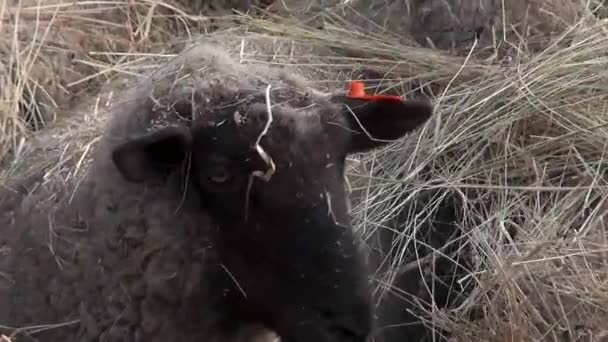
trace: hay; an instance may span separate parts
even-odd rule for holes
[[[579,324],[592,327],[597,331],[605,329],[607,294],[604,289],[608,267],[608,247],[604,222],[606,190],[605,166],[608,116],[607,112],[608,94],[602,86],[608,70],[606,24],[602,21],[586,27],[582,22],[578,27],[558,38],[543,52],[506,67],[485,67],[483,75],[476,75],[478,66],[461,68],[461,73],[447,83],[436,101],[439,108],[435,121],[417,136],[371,155],[362,156],[360,172],[353,173],[361,179],[352,186],[366,191],[366,199],[353,208],[361,230],[373,230],[397,215],[415,195],[434,188],[445,194],[455,193],[463,200],[464,222],[475,255],[477,266],[462,283],[473,283],[476,288],[464,304],[453,310],[437,310],[431,307],[432,324],[456,334],[459,341],[503,341],[512,335],[526,336],[516,340],[559,340],[564,332],[571,331]],[[406,222],[406,236],[401,243],[404,248],[416,242],[407,239],[419,226],[420,218],[411,215]],[[481,310],[484,318],[471,324],[466,318],[472,310]],[[514,242],[506,231],[511,229],[519,231]],[[428,211],[436,210],[438,202],[430,205]]]
[[[110,0],[81,1],[67,3],[31,1],[13,6],[3,0],[0,12],[0,163],[9,151],[19,148],[22,138],[28,138],[30,132],[44,126],[86,97],[99,91],[101,85],[117,76],[135,76],[140,72],[123,63],[131,54],[143,58],[151,51],[161,52],[175,47],[166,43],[177,35],[188,35],[208,28],[214,17],[189,16],[182,8],[170,2],[143,0],[130,1]]]
[[[310,23],[318,27],[338,21],[348,28],[395,38],[407,45],[416,44],[447,50],[460,55],[465,55],[474,42],[479,37],[478,49],[483,46],[487,51],[486,57],[491,57],[495,51],[512,48],[508,42],[523,39],[524,44],[517,48],[537,51],[542,48],[548,37],[557,34],[576,22],[590,10],[601,12],[601,1],[574,0],[445,0],[441,1],[385,0],[370,1],[358,0],[313,0],[304,2],[296,0],[280,0],[281,8],[295,20]]]
[[[607,22],[585,16],[551,39],[540,52],[527,54],[522,49],[505,63],[495,64],[476,59],[474,52],[464,57],[449,56],[437,51],[404,45],[398,40],[329,25],[323,32],[306,26],[238,17],[244,28],[227,30],[204,36],[207,40],[219,42],[240,57],[242,63],[261,63],[281,66],[305,73],[323,90],[338,89],[358,72],[371,69],[382,76],[381,86],[412,97],[421,92],[433,98],[437,107],[435,118],[420,132],[377,152],[359,156],[349,172],[352,188],[365,193],[365,198],[352,208],[357,228],[367,234],[387,226],[416,196],[430,189],[437,191],[445,198],[457,196],[464,212],[461,222],[475,256],[475,267],[454,286],[472,285],[474,289],[468,299],[457,307],[447,309],[427,308],[430,325],[450,331],[459,341],[560,340],[564,336],[573,336],[582,326],[591,328],[595,336],[606,336],[607,303],[608,240],[604,222],[608,186],[605,175],[608,134],[608,92],[605,87],[608,71]],[[93,112],[70,118],[35,137],[31,144],[20,144],[14,163],[0,175],[0,184],[12,177],[41,173],[45,182],[77,183],[76,169],[82,173],[105,120],[103,108],[112,96],[104,92]],[[137,70],[136,75],[154,67],[172,54],[138,54],[134,52],[104,70],[110,74],[119,70]],[[418,229],[424,217],[409,216],[402,225],[407,237]],[[396,242],[404,248],[417,242],[405,238]],[[428,205],[428,212],[436,209],[444,202],[436,201]],[[482,313],[474,322],[468,319],[472,312]],[[346,49],[351,57],[343,57]]]
[[[208,32],[223,20],[220,16],[230,12],[219,5],[236,6],[236,2],[168,0],[164,1],[142,0],[129,1],[111,0],[84,1],[68,3],[31,0],[24,0],[13,7],[6,2],[0,7],[0,42],[0,133],[0,163],[4,162],[6,153],[18,148],[30,134],[62,115],[82,99],[98,92],[101,85],[117,76],[136,76],[142,71],[133,69],[134,57],[144,59],[159,53],[175,52],[181,48],[181,42],[174,37],[190,37],[200,32]],[[409,2],[374,2],[373,6],[360,1],[317,0],[303,3],[279,0],[269,10],[286,14],[294,18],[303,18],[300,22],[319,20],[340,24],[344,27],[376,32],[376,39],[383,40],[389,35],[402,43],[407,43],[405,31],[409,31],[413,37],[417,28],[408,23],[429,8],[412,8]],[[554,0],[540,4],[530,0],[519,0],[507,6],[505,18],[519,17],[534,4],[533,10],[526,18],[530,17],[531,26],[554,30],[556,20],[561,24],[572,22],[580,10],[580,4],[561,5],[565,0]],[[388,11],[398,18],[379,25],[373,21]],[[204,12],[206,16],[189,15],[184,5],[194,6],[194,10]],[[496,16],[497,4],[491,3],[492,15]],[[432,15],[436,23],[430,26],[441,24],[442,18]],[[569,9],[557,14],[555,8]],[[365,25],[361,24],[361,18],[369,18]],[[441,60],[440,55],[435,55],[434,62]],[[422,62],[424,56],[412,56]],[[444,69],[448,75],[454,70]],[[442,63],[444,67],[454,64]],[[538,12],[545,13],[545,19]]]

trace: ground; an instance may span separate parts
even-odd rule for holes
[[[353,195],[353,218],[357,228],[372,242],[376,229],[395,229],[406,233],[394,238],[411,276],[428,280],[411,291],[418,312],[429,326],[459,341],[600,341],[608,339],[605,286],[608,258],[604,218],[607,99],[605,87],[607,60],[606,23],[592,15],[605,12],[600,1],[540,0],[487,1],[483,0],[278,1],[248,16],[227,16],[231,11],[210,1],[159,1],[138,0],[73,4],[29,1],[3,4],[0,46],[0,166],[0,187],[11,188],[22,178],[32,175],[43,184],[74,182],[78,177],[105,120],[104,115],[115,93],[180,50],[191,39],[207,39],[221,43],[247,63],[271,63],[303,72],[323,91],[340,91],[348,79],[364,77],[380,90],[433,100],[437,117],[422,130],[380,152],[352,157],[349,173]],[[464,233],[449,247],[442,246],[445,236],[428,234],[428,223],[445,217],[440,211],[455,205],[459,210],[448,219]],[[465,290],[466,298],[441,299],[444,289]],[[467,269],[444,280],[456,262]],[[15,279],[15,275],[2,269],[0,280]],[[235,7],[246,12],[247,2],[236,2]],[[12,251],[2,247],[0,258]]]

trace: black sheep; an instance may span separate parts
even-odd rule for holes
[[[0,197],[11,253],[2,261],[4,271],[15,279],[1,295],[0,321],[16,325],[76,320],[80,322],[40,333],[41,340],[166,341],[232,341],[258,334],[265,328],[276,332],[283,342],[366,341],[374,329],[368,266],[347,214],[343,172],[346,155],[379,147],[419,127],[433,114],[430,104],[412,101],[368,101],[321,95],[308,89],[301,79],[278,70],[240,65],[215,46],[201,44],[191,48],[135,86],[112,110],[112,117],[83,182],[79,182],[71,202],[71,191],[56,195],[55,210],[41,210],[34,205],[17,207],[11,196]],[[52,233],[61,248],[48,248],[44,238],[50,226],[72,228]],[[29,196],[40,198],[50,197],[41,190]]]

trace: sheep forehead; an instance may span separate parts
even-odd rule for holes
[[[293,108],[289,106],[283,106],[269,107],[265,104],[251,104],[250,109],[244,123],[254,122],[253,129],[261,132],[268,125],[267,135],[272,139],[283,140],[282,144],[289,142],[294,143],[319,139],[323,131],[323,121],[321,115],[316,111],[311,109],[305,110]],[[255,120],[247,120],[250,118]]]
[[[236,126],[246,129],[262,130],[270,122],[269,129],[280,127],[288,130],[298,137],[309,137],[317,135],[322,131],[323,119],[321,113],[320,106],[314,103],[304,92],[286,87],[264,88],[264,84],[256,84],[248,80],[234,80],[209,81],[203,86],[198,88],[198,103],[194,103],[194,120],[204,122],[206,126],[221,125],[228,120],[233,121]]]
[[[218,134],[222,131],[242,137],[238,141],[250,143],[255,141],[263,131],[270,118],[272,118],[267,132],[265,142],[275,144],[297,144],[303,141],[310,145],[315,140],[319,141],[323,133],[323,129],[326,119],[323,113],[328,112],[326,106],[315,101],[315,97],[310,95],[310,90],[284,83],[279,80],[272,80],[261,77],[232,76],[181,79],[171,90],[153,94],[150,102],[154,108],[149,112],[148,131],[171,125],[184,125],[192,127],[207,127]],[[214,128],[224,126],[218,130]]]
[[[322,127],[323,123],[321,115],[317,111],[311,110],[305,111],[287,111],[283,112],[283,116],[280,118],[286,123],[283,125],[287,125],[300,137],[310,137],[312,138],[318,136],[322,131]]]

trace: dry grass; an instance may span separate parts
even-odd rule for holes
[[[436,189],[445,194],[456,193],[462,200],[465,213],[463,222],[476,255],[477,266],[463,282],[473,282],[477,287],[465,304],[455,310],[438,310],[430,313],[432,324],[455,333],[458,341],[512,341],[539,340],[560,341],[564,333],[581,324],[593,328],[597,334],[607,334],[606,326],[608,297],[608,242],[604,219],[608,186],[605,175],[606,157],[608,93],[603,86],[608,71],[606,23],[581,21],[571,32],[555,39],[554,44],[541,52],[504,67],[488,67],[478,76],[478,67],[465,67],[436,98],[440,110],[435,121],[418,136],[380,152],[363,157],[360,176],[369,178],[357,184],[365,190],[367,199],[354,209],[362,229],[374,229],[395,215],[415,194],[427,189]],[[465,319],[471,310],[482,310],[484,318],[472,324]],[[515,241],[509,241],[507,228],[515,228],[519,233]],[[415,217],[410,217],[409,232],[417,228]],[[403,245],[415,243],[404,240]]]
[[[465,213],[462,222],[475,255],[475,268],[459,283],[475,285],[470,298],[457,308],[440,310],[430,306],[431,324],[451,332],[458,341],[575,341],[574,335],[588,327],[598,341],[607,338],[608,300],[608,237],[604,220],[608,187],[605,175],[608,157],[608,91],[605,86],[608,75],[608,23],[589,17],[585,11],[578,7],[579,16],[563,21],[565,30],[546,36],[540,51],[517,49],[529,41],[502,41],[511,48],[506,59],[478,60],[473,52],[462,57],[449,56],[438,51],[403,45],[401,39],[357,32],[329,13],[327,30],[321,31],[291,23],[273,22],[240,17],[242,27],[209,34],[206,39],[219,42],[238,55],[243,63],[271,63],[305,72],[320,88],[337,89],[359,69],[372,69],[384,76],[382,86],[410,96],[412,85],[433,98],[437,107],[435,118],[420,133],[375,153],[361,156],[350,172],[354,187],[367,195],[352,209],[358,228],[368,233],[385,225],[418,193],[431,189],[460,198]],[[0,178],[0,184],[12,176],[43,171],[44,181],[77,182],[77,174],[86,168],[88,158],[105,120],[105,105],[112,101],[112,91],[105,91],[85,114],[71,116],[32,137],[26,144],[17,143],[25,130],[14,115],[2,120],[6,146],[20,146]],[[161,24],[157,39],[149,31],[112,48],[105,61],[93,63],[89,54],[81,72],[91,79],[124,74],[137,76],[172,55],[153,48],[155,43],[168,38]],[[42,59],[21,60],[21,76]],[[412,217],[404,227],[407,234],[419,228],[419,219]],[[18,88],[2,94],[15,109]],[[121,41],[108,30],[93,36],[111,41]],[[483,313],[482,318],[472,322],[465,318],[473,310]],[[33,45],[48,46],[48,41],[38,37]],[[200,18],[188,17],[188,26],[200,23]],[[515,239],[510,239],[507,229],[519,232]],[[174,17],[163,17],[168,22],[176,22]],[[403,246],[416,242],[403,239]],[[142,49],[159,54],[141,54]],[[28,78],[20,76],[24,87]]]
[[[158,53],[175,47],[169,43],[176,35],[182,37],[198,33],[207,29],[213,17],[192,17],[175,3],[149,0],[124,1],[120,0],[99,0],[70,2],[36,1],[14,5],[12,1],[1,0],[0,8],[0,163],[8,151],[19,146],[23,137],[54,119],[68,108],[82,102],[82,98],[97,92],[102,84],[118,76],[133,76],[139,74],[141,70],[131,70],[125,61],[146,58],[145,54],[153,51]],[[121,69],[115,67],[122,64]]]

